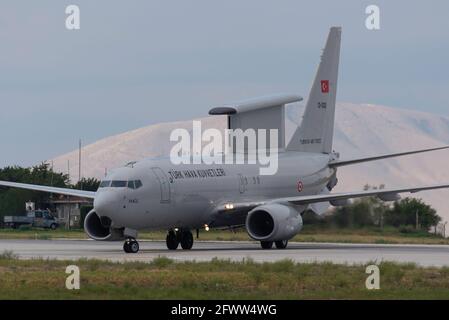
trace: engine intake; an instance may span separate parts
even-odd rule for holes
[[[248,213],[246,220],[246,229],[251,238],[258,241],[273,241],[286,240],[290,239],[298,233],[302,229],[303,223],[300,213],[290,206],[281,204],[269,204],[254,208],[253,210]]]
[[[123,231],[123,228],[119,229],[113,228],[111,226],[112,222],[110,218],[105,216],[99,217],[96,212],[93,210],[86,215],[84,223],[84,229],[88,236],[94,240],[103,241],[112,241],[121,240],[125,238]]]

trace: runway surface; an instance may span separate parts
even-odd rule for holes
[[[337,263],[362,264],[375,261],[413,262],[423,266],[449,266],[449,245],[393,245],[361,244],[311,243],[289,243],[288,248],[282,250],[276,249],[262,250],[257,242],[196,241],[192,250],[187,251],[179,249],[175,251],[170,251],[166,248],[165,241],[139,241],[141,251],[136,254],[125,254],[122,249],[122,242],[100,242],[89,240],[0,240],[0,253],[10,249],[22,259],[38,258],[63,259],[95,258],[116,261],[144,261],[148,262],[157,257],[164,256],[176,260],[187,261],[208,261],[215,257],[222,259],[228,259],[239,261],[249,257],[258,262],[270,262],[282,260],[287,258],[297,262],[327,261]]]

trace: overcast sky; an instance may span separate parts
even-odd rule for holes
[[[338,101],[371,103],[424,111],[449,116],[449,36],[448,1],[332,1],[193,0],[187,1],[110,1],[44,1],[3,0],[0,7],[0,165],[30,165],[75,149],[79,137],[87,144],[107,136],[158,122],[185,119],[206,115],[210,107],[244,98],[282,92],[307,95],[329,27],[336,24],[343,27]],[[70,31],[65,28],[65,7],[70,4],[77,4],[81,11],[81,30]],[[365,28],[365,7],[376,3],[380,8],[380,31],[370,31]]]

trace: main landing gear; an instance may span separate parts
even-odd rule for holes
[[[288,244],[288,240],[283,240],[279,241],[275,241],[274,243],[277,249],[284,249],[286,248]],[[273,241],[260,241],[262,249],[271,249],[273,245]]]
[[[182,249],[186,250],[190,250],[192,248],[194,240],[191,231],[186,229],[181,229],[177,231],[173,230],[169,230],[169,231],[166,238],[166,244],[168,249],[171,250],[175,250],[177,249],[179,244],[181,244]]]
[[[137,253],[139,250],[139,245],[136,239],[132,238],[127,238],[124,243],[123,248],[126,253]]]

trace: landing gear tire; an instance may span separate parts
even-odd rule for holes
[[[261,247],[264,249],[271,249],[273,245],[273,241],[260,241]]]
[[[193,236],[190,230],[183,230],[181,233],[181,245],[182,249],[186,250],[190,250],[192,248],[193,244],[194,241]]]
[[[169,231],[166,237],[166,244],[168,249],[171,250],[175,250],[178,248],[179,242],[178,238],[176,234],[172,229],[171,231]]]
[[[127,239],[124,244],[123,247],[124,251],[127,253],[137,253],[139,250],[139,246],[138,242],[134,239]]]
[[[286,248],[288,244],[288,240],[282,240],[280,241],[276,241],[275,244],[276,248],[279,249],[284,249]]]

